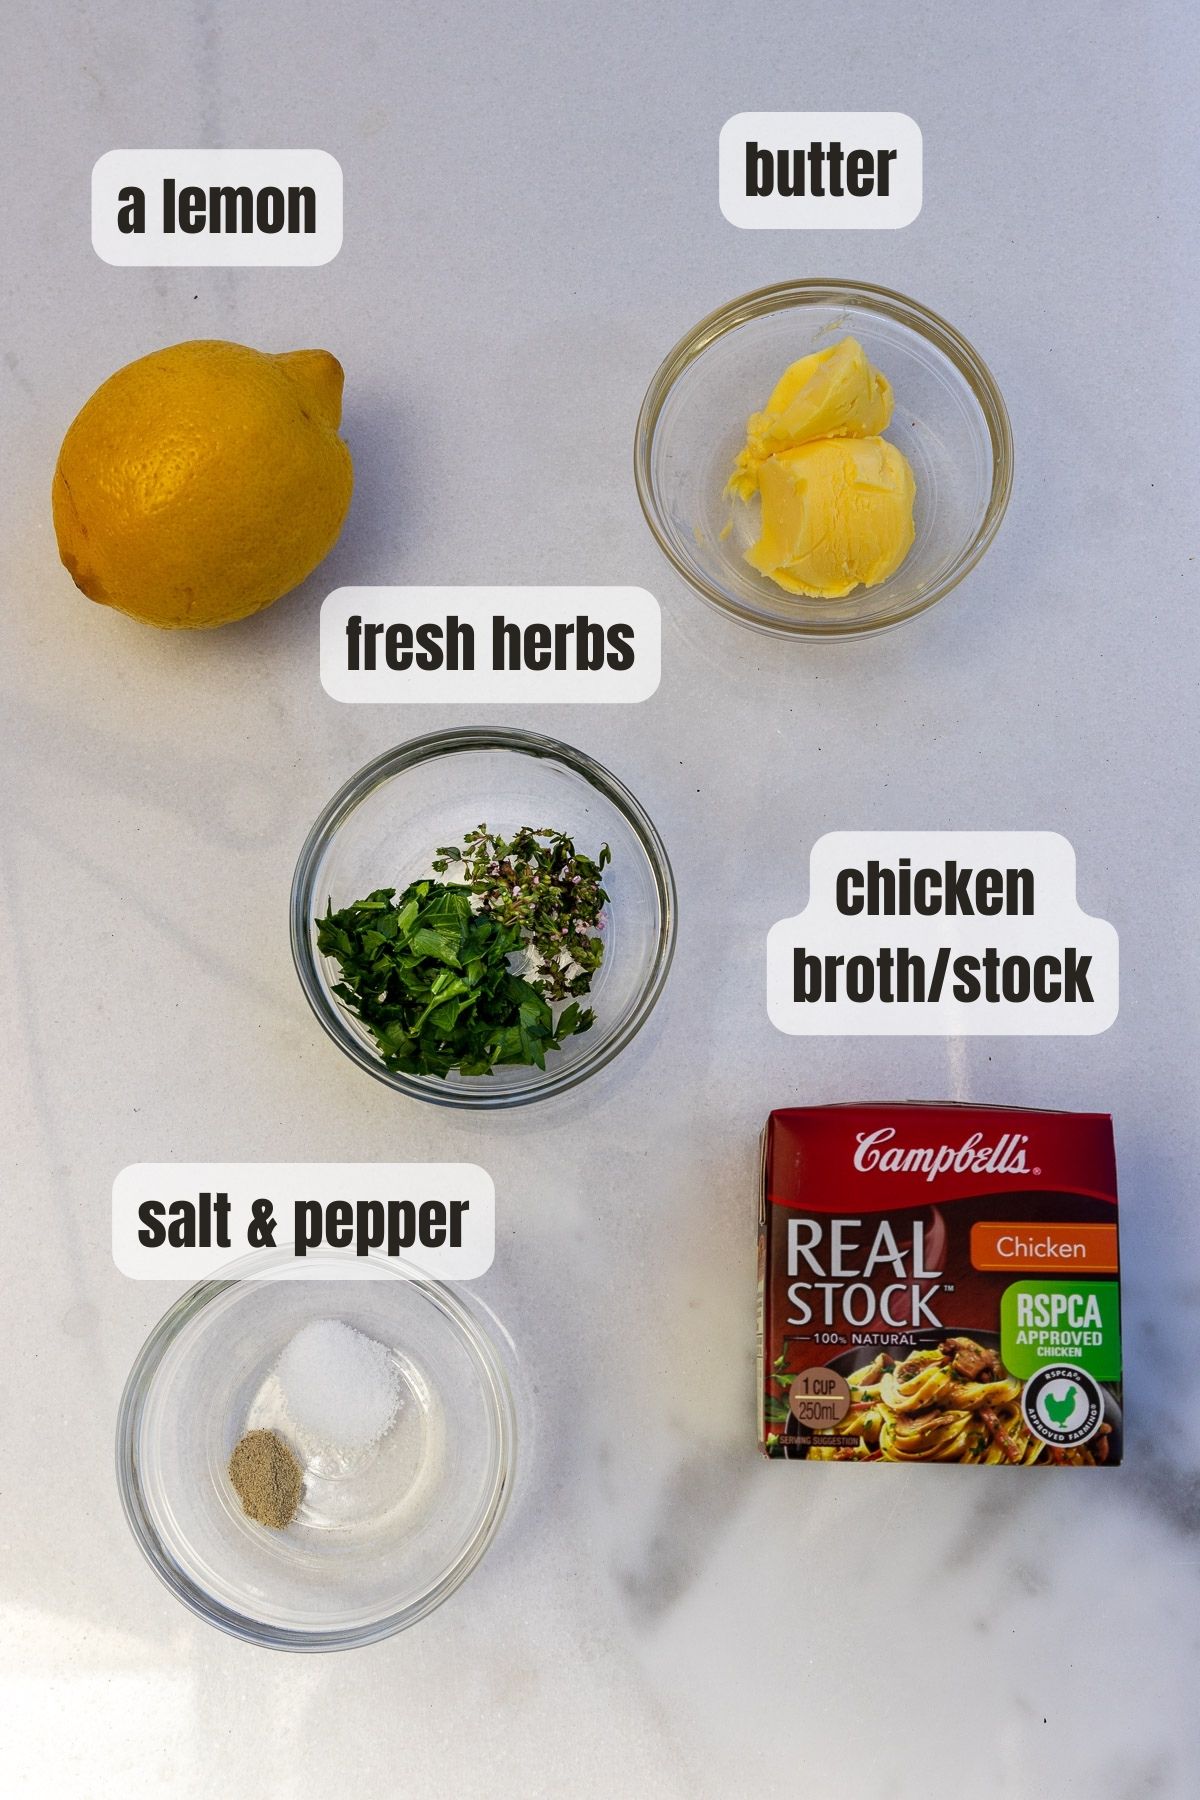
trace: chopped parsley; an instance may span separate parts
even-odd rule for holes
[[[579,1004],[603,958],[602,911],[607,898],[599,877],[610,855],[605,845],[596,861],[578,854],[562,833],[524,828],[509,842],[479,827],[456,846],[440,848],[433,869],[443,875],[452,862],[464,864],[466,881],[423,879],[403,889],[381,888],[337,912],[330,907],[317,922],[317,950],[338,963],[341,974],[332,991],[369,1029],[387,1069],[420,1076],[489,1075],[497,1065],[546,1066],[546,1056],[595,1023],[594,1011]],[[516,974],[512,964],[523,956],[527,973]],[[556,1016],[553,1005],[568,1000]]]

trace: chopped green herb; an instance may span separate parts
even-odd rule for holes
[[[387,1069],[417,1075],[487,1075],[498,1065],[532,1065],[544,1070],[547,1054],[594,1024],[594,1012],[579,1005],[603,956],[600,915],[607,898],[598,878],[610,855],[605,845],[597,861],[577,854],[570,839],[558,832],[522,830],[508,843],[479,827],[458,846],[440,848],[433,869],[443,875],[452,862],[465,864],[467,882],[424,880],[410,884],[398,897],[392,888],[379,888],[355,904],[317,919],[317,949],[341,966],[333,992],[369,1029]],[[526,979],[512,972],[511,959],[532,949],[538,966]],[[570,999],[555,1019],[551,1003]]]

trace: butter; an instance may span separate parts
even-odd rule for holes
[[[761,495],[761,538],[745,555],[755,569],[789,592],[823,598],[842,598],[859,586],[875,586],[895,573],[913,544],[915,481],[906,457],[880,435],[892,419],[893,397],[888,379],[872,367],[858,341],[848,337],[835,346],[800,359],[784,372],[763,410],[747,420],[746,440],[727,483],[727,492],[745,501]]]
[[[896,572],[914,540],[913,509],[915,486],[912,470],[900,450],[879,436],[863,438],[822,439],[779,452],[760,464],[759,483],[762,499],[762,535],[746,554],[747,562],[791,593],[832,598],[844,597],[859,585],[875,586]]]
[[[746,443],[735,464],[727,489],[747,501],[758,490],[760,465],[772,455],[821,438],[866,438],[884,432],[894,411],[892,390],[886,378],[871,366],[860,344],[851,337],[830,348],[810,355],[792,364],[778,381],[764,409],[751,415],[746,426]]]

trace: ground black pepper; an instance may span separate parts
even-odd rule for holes
[[[281,1439],[269,1430],[254,1430],[244,1435],[234,1449],[229,1464],[229,1477],[247,1516],[274,1529],[284,1530],[295,1515],[301,1494],[302,1476],[299,1464]]]

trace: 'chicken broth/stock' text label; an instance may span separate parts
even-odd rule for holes
[[[784,1110],[771,1114],[765,1135],[760,1227],[760,1438],[767,1455],[816,1459],[1110,1464],[1121,1460],[1121,1353],[1116,1185],[1111,1123],[1107,1115],[1016,1111],[982,1106],[866,1105]],[[849,1391],[832,1418],[829,1397]]]
[[[809,898],[803,911],[772,926],[767,937],[767,1008],[776,1028],[792,1035],[1094,1035],[1107,1029],[1117,1018],[1119,996],[1118,937],[1110,922],[1084,914],[1077,901],[1075,852],[1067,839],[1054,832],[829,832],[811,847]]]

